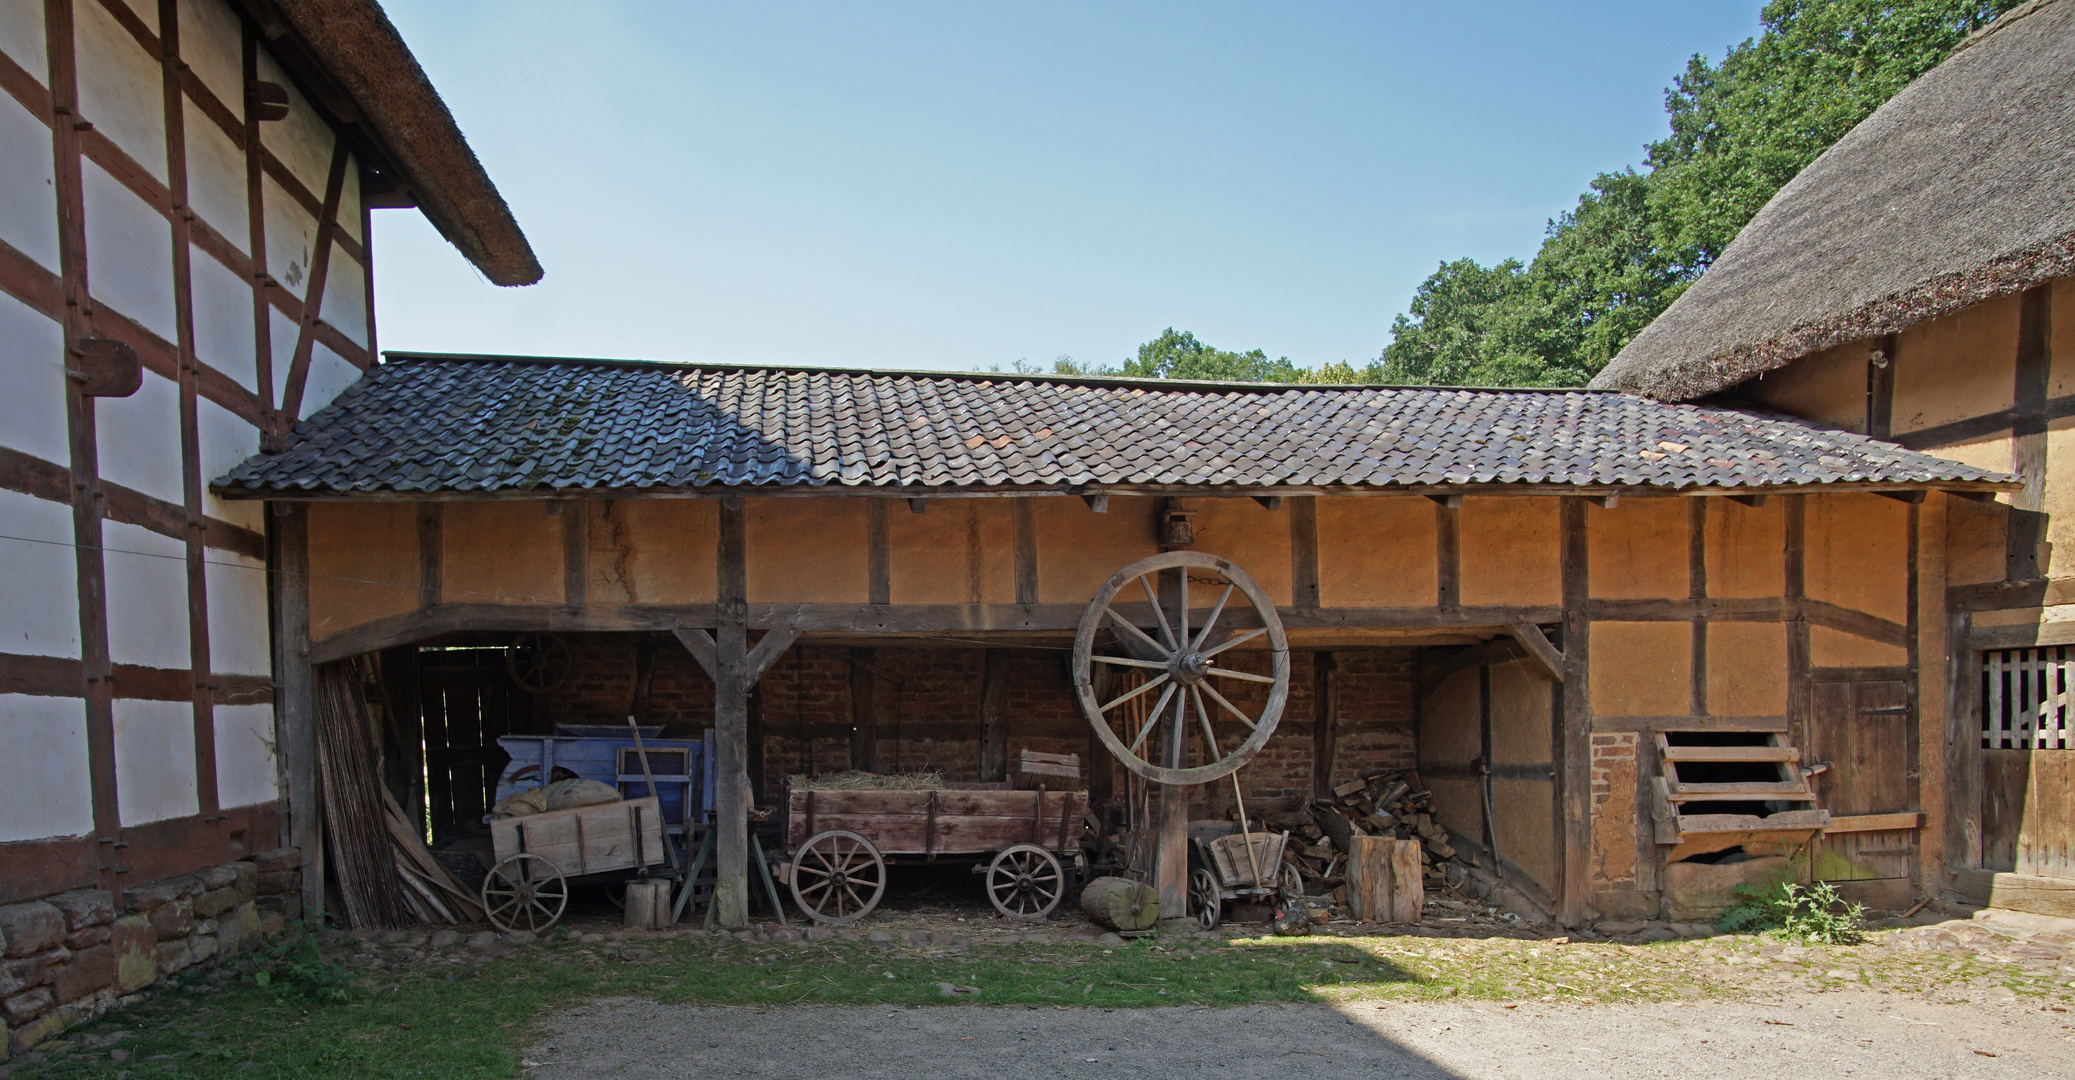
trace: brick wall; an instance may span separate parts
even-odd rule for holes
[[[1637,735],[1632,732],[1604,732],[1591,735],[1592,877],[1596,908],[1610,918],[1637,918],[1654,912],[1656,902],[1638,886],[1638,829],[1644,827],[1638,816]]]
[[[0,908],[0,1033],[0,1058],[29,1049],[68,1027],[97,1016],[164,976],[246,951],[300,915],[300,857],[295,848],[283,848],[193,873],[125,888],[119,896],[108,890],[79,890]]]
[[[937,770],[956,781],[979,780],[981,699],[986,649],[976,646],[804,646],[790,649],[763,678],[752,697],[753,726],[761,733],[764,791],[789,774],[838,772],[852,767],[852,662],[866,666],[871,684],[879,771]],[[535,715],[541,732],[556,722],[623,723],[634,700],[642,650],[652,650],[652,673],[645,722],[663,724],[669,737],[694,736],[712,723],[712,685],[683,649],[672,639],[628,634],[570,635],[577,671],[563,687],[541,698]],[[1341,713],[1334,780],[1415,765],[1413,649],[1337,651],[1337,682]],[[1007,752],[1012,766],[1020,750],[1079,754],[1086,768],[1097,746],[1071,692],[1065,649],[1009,648]],[[1314,698],[1313,653],[1293,653],[1290,696],[1278,732],[1240,775],[1247,798],[1269,804],[1309,797],[1312,773]],[[1229,781],[1197,792],[1200,814],[1226,817],[1232,801]],[[1218,685],[1239,706],[1255,713],[1265,699],[1266,686],[1251,683]],[[1228,716],[1214,725],[1221,745],[1237,745],[1246,732]],[[1232,666],[1265,673],[1265,653],[1231,655]]]

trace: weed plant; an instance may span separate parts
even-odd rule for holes
[[[1863,905],[1845,902],[1832,883],[1820,882],[1804,886],[1786,879],[1764,887],[1746,885],[1737,887],[1738,902],[1725,911],[1717,927],[1724,932],[1765,932],[1807,944],[1844,945],[1855,944],[1863,939],[1865,926]]]

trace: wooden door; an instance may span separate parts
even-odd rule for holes
[[[506,672],[504,649],[423,649],[420,659],[420,699],[422,707],[428,819],[434,839],[485,832],[483,820],[494,800],[495,785],[510,757],[496,742],[501,735],[530,732],[531,696],[512,684]]]
[[[1814,778],[1818,807],[1829,810],[1833,820],[1916,811],[1917,786],[1910,772],[1915,726],[1906,683],[1899,680],[1817,681],[1813,694],[1814,714],[1809,734],[1806,760],[1812,764],[1828,763],[1829,767]],[[1849,820],[1839,820],[1840,829],[1824,834],[1813,847],[1814,878],[1839,883],[1841,891],[1878,909],[1907,907],[1914,890],[1918,834],[1917,828],[1854,830]]]
[[[1992,651],[1984,655],[1982,747],[1983,784],[1982,827],[1983,869],[2047,877],[2075,879],[2075,722],[2075,647],[2062,646]]]

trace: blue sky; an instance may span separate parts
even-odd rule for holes
[[[519,290],[491,287],[413,211],[376,212],[377,298],[382,348],[960,370],[1063,355],[1115,364],[1170,325],[1224,348],[1259,348],[1305,365],[1374,359],[1416,286],[1442,259],[1531,257],[1547,219],[1569,207],[1595,173],[1640,161],[1642,144],[1665,131],[1661,91],[1696,51],[1712,57],[1757,32],[1758,0],[1440,4],[706,4],[522,0],[390,0],[385,4],[516,212],[547,271],[543,283]]]

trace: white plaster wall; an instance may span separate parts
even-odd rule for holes
[[[0,444],[60,465],[69,465],[70,454],[65,405],[62,326],[6,294],[0,292],[0,386],[7,388],[0,395]]]
[[[189,99],[185,106],[185,142],[190,208],[208,227],[223,235],[240,252],[249,252],[249,216],[244,158],[236,143]],[[198,259],[213,257],[197,254]]]
[[[178,338],[175,330],[170,227],[164,217],[90,161],[83,161],[84,223],[88,260],[88,276],[92,295],[169,342]]]
[[[343,181],[339,217],[340,231],[358,241],[365,240],[361,233],[361,183],[360,176],[362,164],[356,156],[349,155],[349,162]]]
[[[162,77],[159,61],[143,49],[99,2],[74,3],[75,39],[80,116],[161,183],[167,180]],[[146,23],[156,26],[155,14]]]
[[[207,485],[259,450],[259,432],[241,418],[206,398],[199,398],[197,403],[198,455],[201,480]],[[214,514],[225,504],[204,489],[205,512]]]
[[[267,272],[299,299],[307,295],[316,232],[316,219],[303,209],[276,180],[269,176],[262,181]],[[321,179],[316,194],[321,198]]]
[[[179,415],[179,388],[173,381],[146,369],[139,389],[128,397],[95,399],[99,471],[103,479],[176,504],[184,502]]]
[[[364,348],[368,346],[367,322],[366,270],[343,246],[335,243],[331,254],[321,318],[338,329],[356,344]]]
[[[113,704],[114,752],[119,819],[124,827],[198,814],[192,703],[117,699]]]
[[[190,279],[197,358],[253,393],[258,393],[253,324],[253,293],[249,283],[198,249],[192,252]]]
[[[200,80],[225,106],[242,119],[244,111],[241,27],[235,14],[223,0],[179,0],[177,14],[179,21],[182,58]]]
[[[298,335],[298,325],[278,309],[269,306],[269,326],[271,334],[271,368],[274,384],[272,400],[277,406],[282,402],[292,366]]]
[[[40,83],[47,83],[47,54],[43,4],[19,0],[0,3],[0,50],[31,74]]]
[[[220,806],[228,809],[273,801],[278,795],[275,731],[273,710],[270,705],[218,706],[214,713],[218,797]]]
[[[0,755],[0,843],[86,835],[93,830],[90,765],[85,728],[85,704],[80,698],[44,697],[0,694],[0,731],[7,732],[8,750]]]
[[[154,35],[159,32],[158,10],[156,0],[120,0]]]
[[[0,540],[0,653],[72,657],[81,657],[71,506],[0,489],[0,533],[16,539]],[[0,744],[0,760],[12,756],[11,735],[4,735],[10,744]]]
[[[282,85],[288,89],[289,113],[285,119],[260,124],[261,141],[315,197],[322,199],[335,137],[308,101],[272,59],[262,51],[259,64],[260,79]]]
[[[120,522],[103,523],[110,652],[113,662],[172,669],[190,668],[184,547],[180,541]]]
[[[258,533],[265,533],[265,507],[261,502],[242,500],[217,500],[205,493],[204,502],[205,512],[222,520]]]
[[[316,344],[313,350],[312,359],[299,418],[306,418],[332,401],[344,389],[360,378],[361,371],[322,344]]]
[[[50,130],[11,97],[0,96],[0,240],[19,250],[55,274],[58,267],[58,238]],[[12,9],[12,2],[0,5],[0,10]]]
[[[272,673],[268,626],[267,577],[263,563],[230,552],[212,551],[207,554],[205,573],[208,595],[208,616],[211,667],[218,673],[266,676]]]

